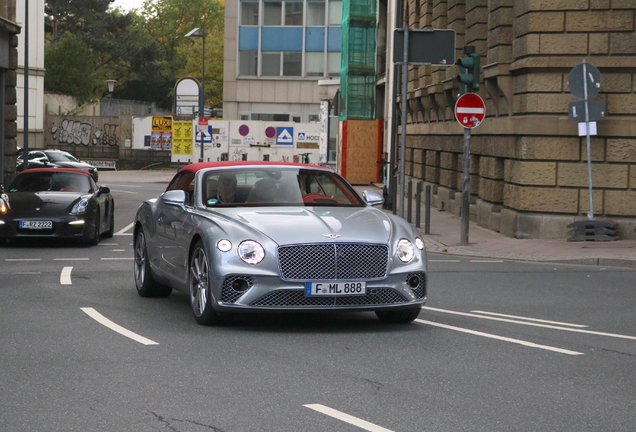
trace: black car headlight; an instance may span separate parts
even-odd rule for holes
[[[88,209],[89,201],[85,199],[82,199],[74,205],[71,211],[71,214],[85,214]]]
[[[238,245],[237,251],[239,258],[243,261],[248,264],[253,265],[260,263],[264,258],[265,254],[263,246],[259,243],[255,241],[251,240],[245,240]]]
[[[410,240],[405,239],[401,239],[398,243],[397,248],[397,255],[400,260],[406,263],[412,260],[414,256],[414,247]]]

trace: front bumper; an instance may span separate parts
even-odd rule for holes
[[[264,276],[230,275],[225,277],[213,292],[215,297],[215,309],[221,311],[235,312],[264,311],[301,311],[354,310],[358,311],[414,307],[423,305],[427,299],[427,276],[425,272],[416,272],[391,275],[381,280],[366,281],[367,293],[363,295],[323,296],[305,296],[305,283],[285,281],[279,278]]]

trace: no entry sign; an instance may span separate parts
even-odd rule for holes
[[[455,107],[455,115],[458,122],[465,128],[474,128],[480,125],[485,116],[485,104],[482,98],[478,95],[474,93],[466,93],[458,98]]]

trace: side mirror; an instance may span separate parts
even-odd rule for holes
[[[186,192],[182,190],[173,190],[165,192],[161,195],[160,200],[164,203],[169,205],[173,205],[184,206],[186,201]]]
[[[379,193],[374,191],[365,190],[362,194],[363,199],[364,199],[367,204],[367,205],[372,206],[381,205],[384,201],[383,195]]]
[[[97,196],[98,195],[109,193],[110,193],[110,188],[107,186],[99,186],[99,188],[97,192]]]

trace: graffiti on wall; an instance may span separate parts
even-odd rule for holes
[[[60,125],[52,124],[50,132],[53,140],[65,145],[87,146],[91,145],[96,146],[104,146],[119,147],[119,138],[117,135],[117,124],[104,124],[100,126],[93,126],[92,124],[68,119],[63,119]]]

